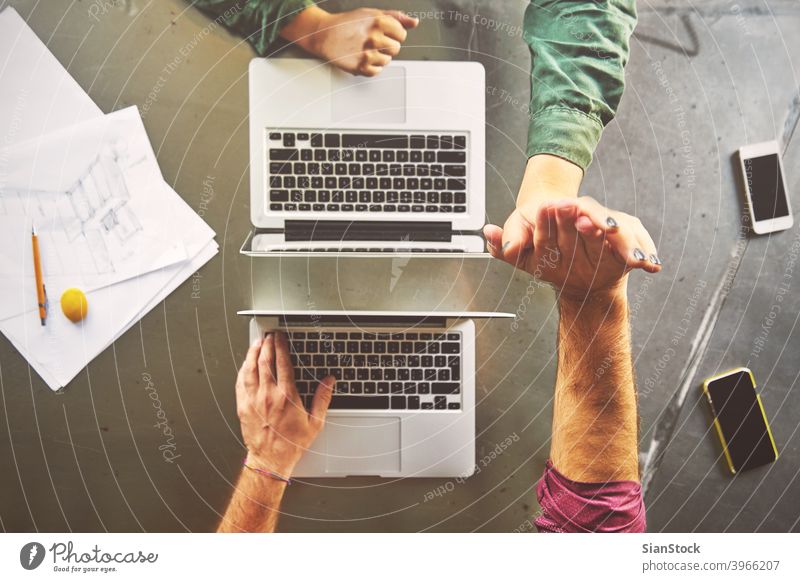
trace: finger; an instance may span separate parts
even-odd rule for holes
[[[401,49],[401,44],[397,41],[391,38],[384,36],[382,40],[379,42],[375,48],[384,54],[388,55],[392,57],[396,57],[399,53]]]
[[[279,384],[281,385],[287,382],[294,384],[294,368],[291,359],[290,350],[286,334],[282,332],[275,333],[275,344],[277,379]]]
[[[605,244],[606,238],[604,231],[595,227],[591,220],[587,216],[581,215],[575,220],[575,226],[578,233],[585,252],[590,261],[599,268],[603,259],[609,252],[606,248]]]
[[[515,210],[509,217],[504,225],[503,230],[502,243],[500,249],[503,259],[513,265],[519,265],[530,252],[533,248],[533,234],[534,226],[524,218],[518,210]]]
[[[405,29],[412,29],[417,27],[419,23],[419,19],[411,16],[401,11],[397,10],[386,10],[385,14],[389,15],[396,19]]]
[[[533,243],[535,248],[539,247],[543,248],[557,247],[557,233],[558,229],[553,208],[550,204],[543,204],[537,209],[533,239]]]
[[[623,220],[624,214],[610,210],[591,197],[587,196],[582,196],[576,201],[579,206],[579,214],[588,217],[596,228],[606,232],[612,233],[617,232],[619,225]]]
[[[275,333],[268,333],[261,345],[261,349],[258,356],[258,379],[262,388],[269,389],[277,384],[278,378],[275,373]]]
[[[637,237],[639,241],[639,248],[642,252],[645,258],[642,268],[648,272],[652,273],[656,273],[660,271],[662,267],[662,263],[657,252],[656,246],[648,231],[640,224],[637,233]]]
[[[487,244],[487,248],[489,252],[494,258],[503,259],[500,249],[502,243],[503,229],[496,225],[488,224],[484,226],[483,231]]]
[[[377,66],[381,68],[387,66],[391,62],[392,58],[390,55],[382,53],[378,50],[368,50],[367,53],[367,65]]]
[[[276,382],[274,358],[274,333],[268,333],[262,343],[258,358],[258,369],[259,383],[262,388],[267,389],[274,385]]]
[[[557,238],[558,228],[555,216],[555,209],[548,204],[543,204],[537,210],[535,222],[534,237],[534,257],[536,266],[535,269],[541,271],[546,268],[554,268],[557,266],[561,256]]]
[[[379,18],[377,23],[379,27],[385,35],[401,43],[405,41],[407,36],[406,28],[402,25],[398,19],[393,16],[387,15],[387,16]]]
[[[257,387],[259,381],[257,363],[258,357],[262,344],[262,338],[258,337],[252,344],[248,350],[243,364],[240,370],[240,376],[246,389],[250,390]]]
[[[359,74],[360,74],[366,77],[374,77],[378,75],[383,71],[383,67],[374,65],[368,65],[370,64],[362,66],[359,70]]]
[[[578,240],[578,233],[575,227],[575,221],[577,217],[577,203],[573,200],[563,200],[554,204],[557,229],[557,243],[563,260],[571,264],[574,259]]]
[[[312,401],[310,422],[313,428],[318,432],[323,427],[332,397],[336,381],[335,376],[328,376],[321,381],[316,390]]]

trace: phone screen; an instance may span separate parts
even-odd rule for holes
[[[707,388],[711,403],[725,441],[733,466],[737,472],[766,464],[776,460],[776,454],[765,418],[756,396],[755,388],[750,374],[746,371],[738,371],[708,383]]]
[[[787,202],[778,154],[770,154],[763,156],[744,159],[744,164],[746,183],[749,192],[754,218],[756,222],[785,216],[789,214]]]

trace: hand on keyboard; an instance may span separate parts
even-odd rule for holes
[[[524,235],[519,251],[509,252],[509,247],[503,248],[504,230],[494,225],[487,225],[484,230],[490,253],[528,272],[538,279],[551,283],[559,290],[561,297],[582,301],[595,292],[625,290],[625,275],[632,269],[640,268],[651,273],[661,271],[661,261],[657,257],[655,244],[638,218],[621,212],[609,210],[590,197],[545,201],[539,206],[534,220]]]
[[[400,52],[401,44],[405,41],[408,29],[415,28],[420,21],[400,11],[364,8],[337,14],[332,14],[314,5],[302,12],[280,32],[283,37],[296,43],[309,52],[345,71],[356,75],[375,76]]]
[[[333,376],[325,377],[317,387],[310,413],[306,410],[295,386],[294,371],[286,336],[279,332],[267,334],[264,340],[258,340],[251,346],[237,378],[236,387],[237,410],[240,420],[243,439],[248,450],[248,466],[274,472],[288,478],[302,455],[321,431],[334,389],[335,380]]]

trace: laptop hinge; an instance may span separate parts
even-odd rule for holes
[[[299,241],[414,241],[435,242],[452,242],[452,222],[416,222],[338,221],[287,220],[285,224],[285,238],[286,242]]]

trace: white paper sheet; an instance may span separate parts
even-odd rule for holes
[[[0,148],[0,158],[8,162],[8,170],[0,179],[0,223],[7,227],[0,229],[0,295],[6,298],[0,305],[0,320],[37,308],[30,236],[32,222],[36,226],[44,277],[50,302],[57,300],[65,289],[76,286],[86,292],[188,259],[182,240],[183,231],[199,218],[195,213],[175,204],[176,195],[161,188],[163,179],[136,107],[130,107],[8,148]],[[27,243],[18,248],[20,235]],[[24,231],[12,227],[25,224]]]
[[[59,63],[13,8],[7,8],[0,13],[0,94],[0,145],[9,146],[103,114]],[[118,283],[96,292],[104,295],[95,302],[93,294],[88,297],[91,316],[79,328],[71,328],[67,335],[81,337],[80,349],[72,350],[68,356],[56,361],[56,370],[52,370],[53,362],[49,362],[52,352],[45,350],[40,357],[41,326],[35,311],[1,322],[0,329],[54,391],[67,384],[93,358],[129,329],[145,314],[162,301],[184,281],[199,269],[218,252],[218,245],[213,240],[214,232],[199,218],[191,235],[186,237],[185,248],[190,259],[138,277],[134,293],[141,303],[136,307],[127,294],[119,304],[112,302],[113,323],[102,311],[102,306],[112,295],[119,299],[118,291],[129,283]],[[102,319],[92,317],[98,312],[106,322],[118,326],[103,329],[105,344],[95,336],[84,342],[87,327]],[[164,195],[176,196],[171,187],[164,182],[161,187]],[[176,203],[192,210],[180,198]],[[0,158],[0,176],[5,168]]]

